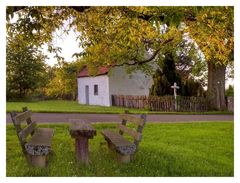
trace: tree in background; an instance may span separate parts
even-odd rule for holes
[[[178,95],[185,96],[202,96],[204,95],[204,91],[202,86],[200,82],[199,81],[195,81],[190,75],[186,76],[186,73],[182,74],[183,71],[181,70],[180,74],[176,68],[174,58],[171,53],[167,53],[164,57],[163,61],[162,62],[160,61],[159,65],[160,69],[157,69],[155,75],[154,73],[153,80],[154,82],[150,90],[150,95],[160,96],[167,95],[173,95],[173,91],[171,87],[174,83],[175,81],[179,87],[180,85],[180,89],[178,91]]]
[[[77,97],[77,76],[83,65],[83,62],[72,62],[70,63],[62,61],[57,65],[52,68],[51,71],[54,76],[53,77],[46,86],[45,89],[46,96],[52,98],[66,99],[75,100]]]
[[[171,87],[175,81],[178,85],[182,82],[181,81],[180,78],[176,71],[175,62],[174,62],[172,54],[168,53],[164,56],[163,62],[160,62],[159,65],[160,69],[157,69],[155,74],[153,76],[153,80],[154,82],[150,90],[150,95],[162,96],[163,95],[172,95],[173,93]]]
[[[182,78],[180,89],[180,95],[185,96],[204,96],[206,95],[202,85],[201,82],[197,81],[190,77],[190,78],[183,80]]]
[[[46,65],[44,61],[45,57],[35,46],[24,41],[20,35],[12,38],[7,38],[7,47],[6,62],[7,66],[6,70],[7,76],[7,99],[15,97],[18,98],[23,98],[34,93],[37,88],[41,88],[45,85],[47,81],[45,79],[46,73],[45,71]]]
[[[234,96],[234,89],[233,85],[229,85],[228,89],[226,91],[225,96],[228,96],[226,97],[230,96]]]

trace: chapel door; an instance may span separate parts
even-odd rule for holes
[[[87,84],[85,87],[85,92],[86,100],[86,104],[89,104],[89,86]]]

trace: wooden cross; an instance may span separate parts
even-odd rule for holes
[[[170,87],[174,89],[174,97],[176,100],[177,94],[177,89],[181,88],[178,86],[177,85],[175,81],[173,86]]]
[[[181,88],[178,86],[177,85],[175,81],[173,86],[170,87],[174,89],[174,93],[175,105],[175,109],[177,112],[177,99],[176,101],[177,93],[177,89]]]

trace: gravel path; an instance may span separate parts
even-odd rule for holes
[[[32,117],[33,120],[39,123],[40,122],[53,123],[57,122],[58,123],[65,123],[69,121],[69,119],[81,119],[86,122],[120,122],[120,120],[118,116],[118,114],[89,114],[69,113],[34,113]],[[158,115],[152,114],[148,114],[147,117],[147,121],[150,122],[184,122],[205,121],[233,121],[234,118],[233,115],[186,115],[164,114]],[[11,119],[9,114],[7,114],[6,121],[6,122],[11,123]]]

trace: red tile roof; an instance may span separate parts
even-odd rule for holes
[[[89,75],[89,73],[87,67],[84,67],[80,72],[78,75],[78,79],[80,77],[88,77],[92,75]],[[108,73],[110,69],[111,68],[104,67],[100,67],[97,74],[96,75],[96,76],[100,75],[104,75]]]

